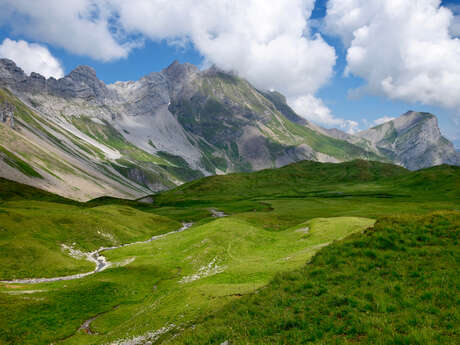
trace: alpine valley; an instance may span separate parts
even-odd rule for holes
[[[240,77],[214,68],[202,71],[192,65],[174,63],[159,73],[152,73],[135,82],[102,83],[92,68],[80,66],[62,79],[45,78],[35,72],[27,76],[13,61],[2,59],[0,69],[0,345],[103,345],[214,344],[218,345],[315,344],[460,344],[460,159],[452,144],[440,134],[435,115],[410,111],[396,119],[354,135],[320,127],[296,115],[280,93],[256,89]]]
[[[281,166],[303,160],[337,163],[357,159],[391,162],[413,170],[443,164],[460,165],[460,155],[449,141],[441,135],[435,115],[410,111],[394,120],[351,136],[337,129],[324,129],[298,116],[287,104],[283,95],[273,91],[258,90],[244,79],[213,67],[203,71],[192,65],[175,62],[160,72],[153,72],[137,81],[119,82],[109,85],[99,80],[91,67],[79,66],[62,79],[46,78],[36,73],[26,75],[12,60],[0,59],[0,176],[81,201],[105,195],[132,199],[177,186],[185,182],[210,175],[254,171]]]

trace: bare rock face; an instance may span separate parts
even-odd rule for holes
[[[357,134],[355,136],[368,140],[378,150],[393,161],[406,167],[411,170],[415,170],[441,164],[459,165],[460,161],[458,153],[456,152],[452,143],[442,136],[438,126],[437,118],[433,114],[419,112],[409,111],[398,118]]]
[[[13,61],[6,59],[0,59],[0,85],[16,90],[23,93],[43,93],[66,98],[80,98],[88,100],[94,100],[100,103],[107,99],[113,99],[116,95],[109,90],[105,84],[97,78],[95,70],[88,66],[79,66],[66,76],[58,80],[52,77],[47,79],[38,73],[33,72],[28,77],[21,68],[17,67]]]
[[[14,120],[15,120],[14,115],[16,108],[14,105],[8,102],[3,102],[5,103],[0,104],[0,120],[8,126],[9,126],[14,129],[15,125]]]
[[[63,97],[74,98],[81,98],[90,100],[92,99],[97,100],[102,103],[105,99],[109,99],[114,97],[113,93],[111,93],[105,84],[97,78],[95,70],[88,66],[78,66],[64,78],[60,79],[55,83],[50,91]]]
[[[15,85],[28,79],[23,70],[17,66],[12,60],[6,59],[0,59],[0,79],[3,85]]]

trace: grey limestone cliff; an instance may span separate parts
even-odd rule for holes
[[[443,137],[440,131],[436,117],[432,114],[421,112],[408,111],[408,112],[393,120],[367,130],[356,134],[357,137],[365,139],[371,143],[375,148],[395,162],[413,170],[442,164],[459,165],[460,163],[459,155],[455,150],[453,144]]]

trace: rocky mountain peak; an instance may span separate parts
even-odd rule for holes
[[[460,164],[458,155],[455,151],[452,143],[443,137],[438,126],[437,118],[432,114],[424,112],[409,111],[395,119],[356,134],[356,136],[366,140],[382,154],[394,161],[412,170],[418,169],[441,164],[450,164],[455,165]]]
[[[410,111],[397,118],[392,121],[390,121],[386,127],[391,126],[400,134],[409,130],[416,126],[421,126],[423,122],[431,122],[428,125],[433,131],[438,133],[440,138],[441,134],[438,125],[437,118],[433,115],[429,113],[424,112],[420,112]]]
[[[27,76],[21,68],[16,65],[14,61],[7,59],[0,59],[0,83],[5,85],[12,84],[26,80]]]
[[[24,73],[22,69],[16,65],[16,63],[12,60],[5,58],[1,58],[0,61],[0,67],[5,70],[12,72],[17,72]]]
[[[78,97],[88,99],[93,99],[101,101],[103,99],[112,97],[112,94],[105,84],[105,83],[98,79],[96,72],[91,66],[79,65],[66,76],[58,81],[56,91],[66,97]]]
[[[83,65],[79,65],[73,70],[69,73],[67,77],[72,79],[76,81],[88,82],[95,81],[100,82],[98,78],[97,77],[95,69],[89,66]]]
[[[184,78],[190,75],[199,73],[199,69],[194,65],[189,63],[185,63],[181,64],[176,60],[171,64],[167,67],[167,68],[163,70],[163,74],[164,74],[169,78],[173,80],[179,80]]]
[[[46,78],[42,75],[38,73],[34,72],[33,72],[30,74],[30,78],[40,80],[46,80]]]

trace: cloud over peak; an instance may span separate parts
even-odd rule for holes
[[[359,131],[358,123],[354,121],[340,118],[334,117],[330,109],[326,106],[322,100],[312,95],[307,95],[294,98],[289,101],[295,111],[304,118],[319,123],[328,127],[337,127],[345,131],[350,134],[353,134]]]
[[[22,40],[16,41],[6,38],[0,46],[0,57],[14,60],[18,66],[22,68],[26,74],[30,74],[31,72],[35,72],[39,73],[47,78],[50,77],[60,78],[64,76],[64,72],[59,61],[54,57],[52,55],[47,48],[39,44],[29,43]]]
[[[98,60],[106,61],[126,57],[132,49],[142,43],[142,39],[165,40],[174,44],[189,43],[203,55],[205,64],[214,64],[223,69],[235,71],[259,88],[275,89],[283,93],[290,99],[312,95],[332,77],[336,58],[335,49],[326,43],[320,35],[311,33],[309,19],[315,4],[315,0],[278,0],[274,1],[256,0],[186,0],[166,2],[162,0],[71,0],[65,1],[43,0],[3,0],[1,17],[17,32],[31,38],[61,47],[72,53],[91,57]]]
[[[126,31],[139,33],[153,40],[163,39],[189,41],[205,58],[209,64],[214,64],[223,69],[236,71],[258,87],[268,89],[275,89],[284,93],[289,97],[311,94],[326,83],[332,75],[336,57],[334,48],[328,45],[320,35],[311,35],[308,21],[314,6],[315,0],[281,0],[268,2],[264,0],[247,0],[243,1],[227,0],[204,0],[200,1],[188,0],[166,4],[161,0],[133,0],[128,2],[120,0],[112,0],[111,4],[119,16],[119,23]]]

